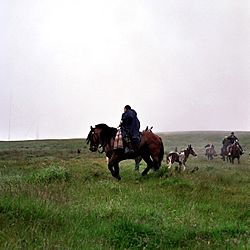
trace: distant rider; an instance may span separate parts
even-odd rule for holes
[[[242,148],[240,144],[239,143],[239,139],[235,136],[234,132],[230,132],[232,133],[229,136],[225,136],[225,137],[222,142],[223,146],[221,150],[221,155],[223,156],[226,151],[230,152],[231,145],[235,143],[237,143],[238,146],[240,150],[241,155],[242,154],[244,153]]]
[[[235,141],[239,141],[239,140],[234,134],[234,132],[230,132],[232,133],[228,136],[227,137],[227,138],[230,142],[232,145]]]

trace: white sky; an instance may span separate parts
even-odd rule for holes
[[[250,130],[250,5],[248,0],[160,0],[156,1],[142,0],[35,0],[0,0],[0,140],[17,139],[86,137],[91,125],[105,123],[110,126],[118,126],[124,106],[128,104],[137,111],[142,129],[151,124],[156,132],[199,130]]]

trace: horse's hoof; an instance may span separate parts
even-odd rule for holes
[[[117,178],[119,182],[121,179],[121,177],[119,176]]]

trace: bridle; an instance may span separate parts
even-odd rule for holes
[[[95,132],[94,130],[91,130],[87,139],[87,145],[90,141],[90,148],[89,146],[90,151],[94,152],[97,151],[99,143],[98,136]]]
[[[90,151],[94,152],[97,151],[100,153],[103,153],[104,152],[103,145],[100,145],[99,147],[100,142],[99,141],[99,135],[96,133],[95,133],[94,129],[91,129],[91,131],[87,139],[87,145],[90,141]],[[101,148],[102,148],[102,150],[98,150]]]
[[[187,150],[188,154],[192,154],[193,156],[197,156],[197,155],[193,149],[193,148],[189,146],[186,150]]]

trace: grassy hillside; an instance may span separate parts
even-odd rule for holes
[[[250,155],[250,133],[240,131],[236,134],[246,152],[241,159],[241,163],[233,165],[223,161],[218,157],[212,161],[207,161],[204,155],[204,146],[209,142],[213,142],[218,153],[223,136],[229,132],[183,132],[179,133],[161,133],[166,152],[173,150],[176,146],[180,149],[192,144],[198,154],[198,158],[190,156],[187,163],[189,171],[179,174],[175,172],[169,174],[164,156],[164,161],[160,170],[156,172],[151,172],[145,177],[134,171],[134,162],[130,160],[121,163],[121,182],[115,180],[108,171],[104,155],[90,152],[84,140],[58,140],[11,142],[0,142],[0,249],[246,249],[250,248]],[[145,167],[145,162],[140,165],[140,173]],[[198,171],[191,173],[193,167],[199,167]]]

